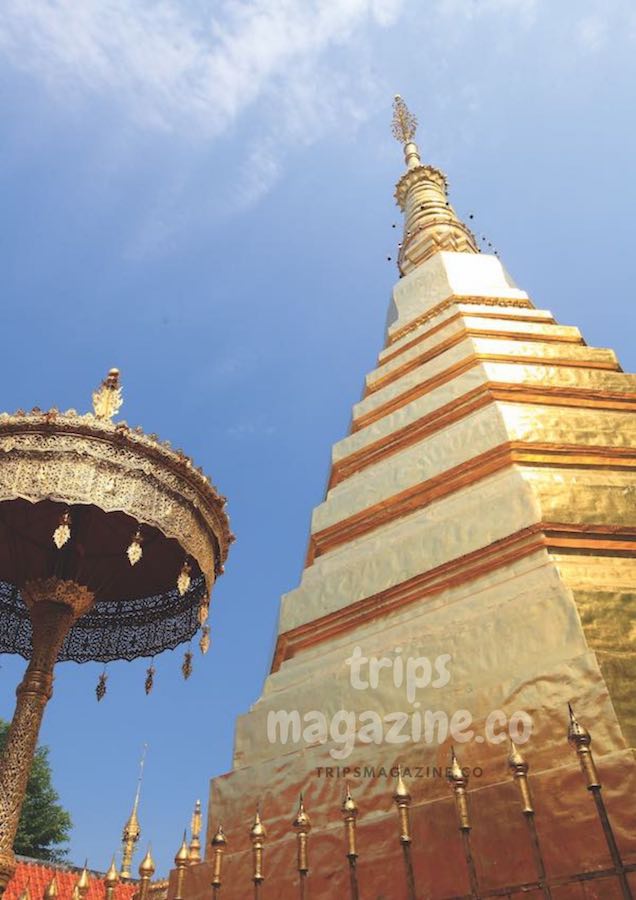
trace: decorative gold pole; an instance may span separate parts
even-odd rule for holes
[[[393,798],[397,806],[399,817],[400,842],[402,847],[406,874],[408,900],[416,900],[416,892],[411,850],[411,842],[409,808],[411,804],[411,796],[403,779],[401,766],[398,766],[398,775],[396,787]]]
[[[341,809],[343,817],[345,829],[345,837],[347,849],[346,855],[348,860],[350,879],[350,890],[351,900],[359,900],[359,892],[357,876],[357,859],[358,855],[356,841],[356,821],[358,813],[358,808],[350,792],[349,785],[347,784],[345,797],[343,801]]]
[[[543,892],[544,897],[551,900],[552,896],[551,891],[546,879],[546,871],[535,822],[535,813],[527,777],[529,769],[529,765],[521,755],[515,743],[511,740],[511,748],[508,760],[508,765],[519,791],[522,806],[522,810],[528,831],[532,848],[533,857],[538,878],[538,882]]]
[[[183,840],[174,858],[175,867],[177,871],[175,892],[174,896],[174,900],[184,900],[184,889],[185,871],[189,864],[189,850],[186,838],[186,832],[184,829]]]
[[[195,864],[201,862],[201,844],[200,840],[201,826],[201,803],[198,799],[195,804],[194,810],[191,821],[191,839],[189,849],[189,864]]]
[[[253,870],[254,896],[255,900],[259,900],[261,893],[260,889],[264,880],[263,865],[263,853],[264,841],[266,837],[266,830],[261,820],[259,808],[257,806],[254,822],[250,831],[250,835],[253,851]]]
[[[18,900],[31,900],[30,890],[29,889],[28,884],[21,892],[18,898]]]
[[[140,882],[138,894],[137,893],[138,900],[147,900],[149,894],[150,882],[155,870],[155,866],[150,847],[139,865],[139,870]]]
[[[211,843],[213,850],[213,877],[212,881],[213,895],[215,899],[220,896],[222,881],[222,867],[223,855],[226,849],[227,843],[227,839],[220,823]]]
[[[104,878],[106,900],[115,900],[116,889],[119,882],[119,876],[116,865],[114,854],[111,863],[111,864]]]
[[[626,872],[601,793],[602,787],[591,750],[591,735],[577,720],[570,704],[568,704],[569,716],[568,741],[575,750],[579,758],[581,769],[586,781],[587,789],[592,793],[608,848],[621,889],[624,900],[633,900],[633,895],[627,879]]]
[[[459,764],[453,747],[451,747],[451,765],[448,771],[447,778],[453,789],[457,814],[468,872],[471,891],[471,897],[478,898],[478,884],[476,870],[470,842],[470,836],[471,826],[470,822],[466,789],[468,784],[468,777],[463,771]]]
[[[65,638],[75,621],[92,607],[95,596],[87,589],[74,582],[50,578],[27,582],[22,591],[23,598],[28,608],[32,627],[32,655],[24,677],[17,689],[17,703],[0,762],[0,898],[15,868],[15,857],[12,849],[18,826],[21,809],[36,748],[39,731],[45,707],[53,692],[53,670],[58,655]]]
[[[292,824],[297,836],[297,867],[299,875],[299,894],[300,900],[305,900],[306,892],[306,882],[309,870],[308,855],[308,838],[311,828],[311,821],[304,807],[303,796],[301,792],[300,797],[298,812]]]

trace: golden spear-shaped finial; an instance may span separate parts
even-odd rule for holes
[[[28,885],[26,885],[23,889],[19,895],[18,900],[31,900],[30,890]]]
[[[620,849],[617,843],[604,801],[602,794],[602,787],[591,750],[591,735],[584,726],[579,723],[575,716],[571,706],[568,702],[569,718],[568,741],[575,749],[579,758],[581,769],[586,780],[588,790],[592,794],[610,855],[620,883],[622,897],[627,898],[632,896]]]
[[[117,885],[119,881],[119,876],[115,861],[115,856],[113,855],[110,866],[105,875],[104,880],[106,896],[106,900],[115,900],[115,894]]]
[[[307,874],[309,870],[308,855],[308,838],[311,828],[311,822],[304,806],[303,795],[301,792],[300,797],[298,810],[292,824],[297,836],[297,868],[302,880]]]
[[[600,788],[601,785],[591,750],[591,734],[578,721],[575,716],[571,705],[568,703],[569,718],[568,737],[568,741],[575,750],[579,758],[582,771],[586,779],[588,790],[595,788]]]
[[[223,855],[227,846],[227,838],[220,823],[218,828],[212,839],[211,843],[213,850],[213,873],[212,884],[214,896],[218,896],[222,883],[222,867]]]
[[[448,773],[447,778],[453,789],[459,823],[459,827],[461,831],[469,831],[471,827],[470,823],[466,790],[468,783],[468,776],[464,774],[458,760],[453,747],[451,747],[451,765]]]
[[[357,851],[356,836],[356,821],[358,813],[358,808],[351,794],[349,785],[347,782],[346,790],[341,809],[345,826],[345,834],[347,849],[346,855],[350,859],[356,859],[358,855]]]
[[[358,900],[359,896],[357,873],[357,860],[358,854],[356,840],[356,821],[358,814],[358,808],[351,794],[349,785],[347,782],[346,790],[341,809],[345,828],[346,854],[348,860],[350,880],[350,888],[351,900]]]
[[[90,885],[90,880],[87,867],[87,860],[79,877],[76,886],[79,900],[84,900],[88,892]]]
[[[92,397],[94,414],[96,418],[100,419],[111,420],[119,410],[123,402],[122,392],[120,384],[120,373],[118,369],[114,368],[109,371],[107,376],[101,384],[93,393]]]
[[[194,809],[191,821],[191,839],[189,847],[189,864],[195,864],[201,862],[201,845],[200,841],[201,825],[201,802],[197,799]]]
[[[522,803],[522,811],[525,816],[532,815],[534,811],[527,775],[529,770],[529,764],[522,756],[515,742],[511,738],[510,745],[510,752],[508,758],[508,766],[518,787],[519,792]]]
[[[411,804],[411,795],[404,781],[401,766],[398,764],[398,773],[396,786],[393,798],[398,810],[399,818],[400,841],[403,850],[408,896],[409,900],[415,900],[416,896],[414,873],[410,847],[411,841],[409,808]]]
[[[177,871],[176,884],[174,900],[184,900],[184,889],[185,871],[189,864],[189,850],[186,837],[186,830],[184,830],[182,842],[175,856],[174,861],[175,867]]]
[[[400,765],[398,765],[398,773],[396,787],[393,798],[399,811],[400,834],[400,839],[401,843],[411,843],[409,813],[409,809],[411,802],[411,796],[403,779],[402,770]]]
[[[266,837],[266,829],[261,820],[259,807],[257,806],[255,817],[250,833],[250,838],[253,850],[253,875],[252,879],[255,885],[255,894],[258,894],[258,889],[264,880],[263,863],[263,853],[264,841]]]
[[[139,866],[140,885],[138,895],[138,900],[146,900],[149,894],[150,882],[155,871],[155,865],[152,857],[150,845],[146,854]]]
[[[44,891],[43,896],[43,900],[55,900],[58,896],[58,890],[57,879],[55,874],[51,879]]]

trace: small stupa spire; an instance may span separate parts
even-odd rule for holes
[[[397,203],[405,215],[404,232],[398,255],[398,266],[401,274],[405,275],[440,251],[478,253],[478,248],[474,236],[463,222],[459,219],[447,198],[447,180],[443,172],[433,166],[422,163],[418,147],[414,140],[418,122],[400,95],[394,97],[392,128],[393,135],[403,146],[407,170],[398,182],[395,195]]]
[[[131,814],[124,827],[122,837],[122,861],[120,875],[123,878],[132,878],[132,862],[135,849],[141,835],[141,829],[138,816],[138,810],[147,748],[147,744],[144,744],[140,764],[140,768],[135,797]]]

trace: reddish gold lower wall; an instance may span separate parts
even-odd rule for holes
[[[570,749],[563,743],[561,765],[531,777],[538,832],[548,877],[555,883],[575,873],[610,869],[612,864],[593,801]],[[504,780],[480,787],[475,778],[470,792],[471,840],[481,897],[503,887],[533,883],[537,877],[526,825],[515,784],[507,777],[502,764]],[[441,898],[471,895],[451,790],[441,779],[411,778],[412,855],[418,897]],[[391,779],[363,783],[355,778],[350,781],[360,809],[358,823],[358,871],[360,896],[366,900],[401,900],[408,897]],[[343,780],[308,778],[304,783],[307,808],[314,822],[309,844],[310,870],[308,885],[310,898],[349,898],[349,877],[340,807]],[[290,826],[297,804],[298,782],[281,768],[279,778],[264,798],[264,819],[269,827],[265,852],[265,881],[261,891],[262,898],[294,898],[299,896],[295,840]],[[636,864],[636,822],[632,800],[636,787],[636,765],[631,750],[599,758],[605,800],[624,864]],[[252,896],[252,861],[248,835],[250,819],[246,808],[245,816],[228,823],[229,846],[223,869],[222,899],[233,900]],[[609,899],[622,897],[616,877],[553,886],[551,895],[556,900]],[[184,895],[190,900],[210,899],[211,865],[206,862],[188,869]],[[542,890],[518,892],[509,896],[544,897]]]

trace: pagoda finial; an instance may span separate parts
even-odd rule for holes
[[[418,148],[414,141],[418,123],[416,118],[400,95],[395,95],[393,103],[392,133],[396,140],[403,145],[406,161],[408,168],[415,168],[421,164]]]
[[[120,383],[120,374],[119,370],[115,368],[110,368],[107,376],[101,384],[93,393],[92,397],[94,414],[96,418],[110,421],[116,414],[120,408],[123,402],[122,393]]]
[[[395,195],[398,205],[405,215],[403,238],[399,246],[398,265],[401,276],[406,275],[440,251],[470,253],[478,253],[476,241],[470,230],[458,218],[447,197],[447,182],[443,172],[428,164],[422,163],[415,140],[417,121],[400,95],[396,95],[393,104],[392,132],[394,136],[403,146],[407,169],[398,182]]]
[[[141,830],[138,815],[138,810],[147,748],[147,744],[144,744],[140,764],[140,768],[134,802],[131,814],[123,829],[122,840],[122,861],[120,873],[122,878],[131,878],[133,874],[131,870],[133,855],[141,834]]]

